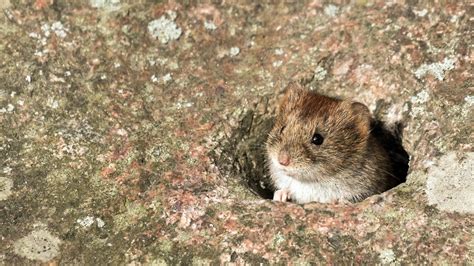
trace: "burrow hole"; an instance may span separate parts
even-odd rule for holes
[[[248,110],[241,115],[238,125],[232,132],[230,137],[220,142],[219,153],[211,155],[215,160],[216,165],[230,176],[240,177],[239,182],[246,187],[254,194],[264,199],[272,199],[275,189],[270,179],[266,161],[265,143],[268,135],[274,125],[275,115],[274,109],[269,108],[269,103],[268,98],[263,98],[259,103],[255,109]],[[397,165],[394,173],[400,181],[391,188],[395,187],[405,182],[408,171],[409,156],[402,144],[402,124],[397,125],[389,130],[382,121],[377,118],[385,112],[387,108],[383,102],[377,104],[375,119],[372,132],[377,138],[381,138],[381,142],[389,152],[393,162]]]

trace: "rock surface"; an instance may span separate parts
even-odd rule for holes
[[[468,1],[445,2],[411,1],[406,5],[374,1],[355,1],[350,5],[327,4],[317,1],[273,5],[250,3],[245,5],[154,3],[150,1],[65,1],[59,0],[2,1],[0,24],[0,264],[51,263],[71,264],[168,263],[296,263],[317,262],[474,264],[473,146],[472,21]],[[298,80],[309,88],[331,95],[355,99],[366,104],[384,121],[404,121],[404,146],[411,157],[408,181],[398,187],[357,204],[345,205],[273,203],[251,192],[245,182],[254,169],[262,169],[261,162],[253,157],[239,157],[243,144],[254,143],[247,148],[259,151],[266,123],[271,119],[276,97],[290,80]],[[151,21],[167,18],[167,30],[160,31],[161,41],[148,30]]]

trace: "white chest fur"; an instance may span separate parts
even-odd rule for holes
[[[331,182],[319,183],[321,182],[301,182],[287,175],[281,171],[271,166],[272,178],[275,184],[278,189],[285,189],[289,190],[291,199],[301,204],[316,201],[314,202],[328,203],[343,199],[348,199],[352,197],[352,194],[349,189],[342,185]]]

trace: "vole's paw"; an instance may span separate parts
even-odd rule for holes
[[[273,201],[277,201],[284,202],[291,200],[291,195],[289,190],[287,189],[282,189],[275,191],[273,199]]]

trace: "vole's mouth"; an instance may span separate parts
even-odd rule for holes
[[[284,166],[278,164],[275,164],[271,165],[271,170],[272,174],[281,176],[285,176],[303,183],[310,182],[315,182],[318,180],[317,175],[314,171],[314,169],[310,169],[302,167],[298,168],[294,167],[290,167]],[[309,179],[308,176],[312,176]],[[309,174],[309,173],[313,173],[314,174]]]
[[[277,176],[282,176],[282,175],[290,178],[293,179],[299,180],[299,178],[298,178],[301,174],[299,169],[296,169],[283,166],[279,165],[273,165],[271,170],[272,174],[273,174]]]
[[[293,167],[284,166],[280,164],[276,158],[272,157],[271,160],[271,167],[272,171],[278,173],[287,175],[291,175],[293,169],[291,168]]]
[[[300,175],[300,173],[305,171],[306,170],[302,167],[296,167],[293,165],[285,166],[280,164],[277,159],[273,156],[271,156],[271,168],[273,168],[273,170],[279,173],[284,174],[288,176],[292,177]]]

